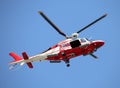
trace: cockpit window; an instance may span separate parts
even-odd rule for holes
[[[75,41],[71,41],[70,44],[72,48],[75,48],[80,46],[81,44],[79,40],[73,40]]]

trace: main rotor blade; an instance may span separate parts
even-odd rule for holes
[[[108,15],[106,14],[104,14],[104,15],[94,21],[88,25],[84,27],[80,30],[76,33],[79,33],[88,28],[89,27],[102,19]]]
[[[43,12],[39,11],[38,13],[51,25],[58,33],[65,37],[67,37],[67,35],[60,30],[55,24],[51,21],[50,20]]]

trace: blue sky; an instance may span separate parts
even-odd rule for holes
[[[120,13],[119,6],[120,0],[102,0],[98,1],[94,0],[58,0],[60,1],[54,0],[0,0],[0,88],[120,88],[120,60],[119,56],[120,44],[119,40],[120,26]],[[31,56],[39,53],[60,41],[65,39],[55,31],[38,13],[39,10],[43,11],[60,29],[68,35],[71,35],[72,33],[77,31],[91,22],[105,13],[108,13],[108,16],[94,25],[89,28],[80,34],[79,37],[91,37],[94,39],[100,39],[105,41],[105,45],[96,52],[94,53],[100,58],[97,60],[93,59],[92,57],[88,56],[83,57],[83,56],[78,57],[71,60],[71,67],[67,68],[63,62],[59,64],[51,64],[47,61],[43,62],[39,62],[33,63],[35,69],[29,69],[26,65],[11,72],[8,68],[8,63],[13,60],[9,55],[9,52],[15,52],[21,56],[21,52],[26,51],[30,57]]]

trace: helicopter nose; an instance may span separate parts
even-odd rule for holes
[[[97,47],[95,48],[99,48],[104,45],[104,41],[100,40],[97,40],[92,43]]]

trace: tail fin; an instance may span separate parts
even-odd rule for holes
[[[24,58],[22,58],[16,54],[12,52],[8,54],[15,59],[14,60],[14,61],[9,64],[14,64],[12,65],[20,63],[21,66],[24,65],[25,62],[22,60],[28,60],[29,59],[26,53],[24,52],[22,53],[23,57]],[[33,66],[31,62],[26,62],[26,64],[27,64],[29,68],[33,68]]]
[[[18,63],[20,66],[24,65],[24,62],[21,61],[25,60],[16,54],[12,52],[8,54],[15,59],[13,60],[15,61],[10,62],[9,69],[12,70],[14,70],[17,66],[18,68]]]
[[[18,62],[24,59],[22,58],[16,54],[12,52],[8,54],[15,59],[14,60],[13,62]]]

